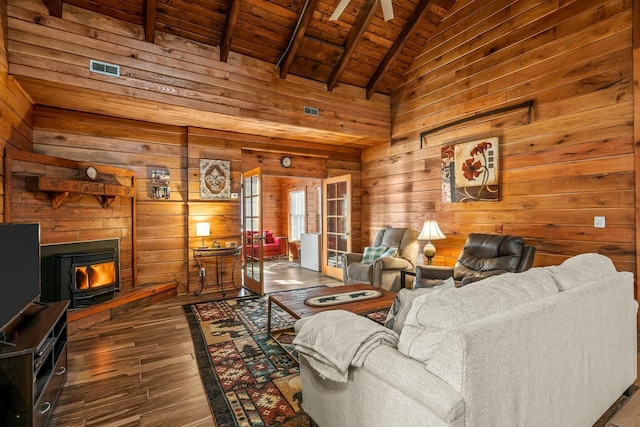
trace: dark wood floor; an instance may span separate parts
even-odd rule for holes
[[[215,426],[194,357],[194,350],[182,305],[199,301],[207,301],[221,296],[219,292],[208,289],[198,297],[183,295],[93,326],[90,330],[80,331],[69,338],[68,353],[68,379],[59,397],[48,426]],[[314,271],[294,267],[271,273],[265,271],[265,291],[269,293],[315,286],[341,286],[342,282],[327,278]]]
[[[208,291],[196,297],[184,295],[153,305],[94,326],[90,329],[79,332],[70,337],[68,351],[68,380],[60,395],[48,426],[215,426],[194,357],[194,350],[182,305],[199,301],[205,301],[219,297],[219,292]],[[323,276],[319,273],[300,268],[290,268],[272,273],[265,273],[265,291],[269,293],[321,285],[330,286],[342,286],[341,282]],[[621,427],[630,427],[640,425],[634,414],[639,414],[640,401],[631,399],[612,419],[615,424],[608,424],[609,415],[597,424]]]

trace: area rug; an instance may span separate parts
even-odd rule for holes
[[[221,427],[240,427],[281,426],[294,427],[311,425],[309,419],[302,409],[302,395],[298,364],[295,359],[288,355],[284,348],[295,354],[291,343],[295,336],[293,330],[295,319],[275,305],[272,309],[272,330],[278,341],[266,334],[267,320],[267,296],[220,300],[183,306],[189,324],[200,374],[210,405],[215,422]],[[383,321],[387,313],[375,312],[367,316],[378,322]]]
[[[275,260],[273,261],[264,261],[264,270],[269,272],[273,272],[290,268],[300,268],[300,263],[292,261],[280,260]]]

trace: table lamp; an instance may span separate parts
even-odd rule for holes
[[[423,252],[424,255],[427,259],[428,265],[432,265],[432,258],[435,256],[436,252],[435,246],[430,242],[433,240],[438,240],[445,239],[446,237],[439,228],[438,223],[434,220],[429,220],[424,222],[423,228],[417,240],[428,240],[424,247]]]
[[[202,237],[202,244],[201,248],[206,248],[205,244],[204,243],[204,237],[208,237],[210,234],[210,224],[207,222],[199,222],[197,223],[196,224],[196,236],[201,237]]]

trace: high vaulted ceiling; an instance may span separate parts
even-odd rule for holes
[[[366,97],[370,98],[374,92],[388,94],[402,82],[403,74],[413,59],[421,52],[430,36],[453,6],[456,0],[393,0],[394,19],[385,22],[379,0],[352,0],[338,19],[334,21],[329,20],[340,0],[44,0],[52,16],[62,16],[62,2],[144,27],[146,41],[153,43],[157,30],[220,48],[220,61],[226,61],[231,51],[274,64],[283,78],[290,74],[326,83],[327,89],[332,90],[338,82],[366,89]]]

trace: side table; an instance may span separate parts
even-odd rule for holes
[[[238,259],[241,253],[241,249],[237,247],[235,248],[192,248],[193,253],[193,257],[198,267],[200,278],[199,288],[194,291],[194,295],[198,295],[203,291],[206,284],[206,276],[202,274],[203,262],[204,259],[212,257],[215,259],[215,264],[216,278],[215,285],[220,287],[223,297],[225,294],[222,278],[224,271],[224,263],[225,257],[234,257],[231,274],[231,282],[236,289],[238,289],[235,283],[235,270]]]
[[[287,252],[288,254],[288,236],[277,236],[280,245],[278,259],[279,259],[283,256],[285,256],[288,260]]]
[[[405,288],[406,282],[406,276],[409,275],[415,277],[416,277],[416,272],[415,268],[413,269],[404,269],[400,271],[400,289]]]

